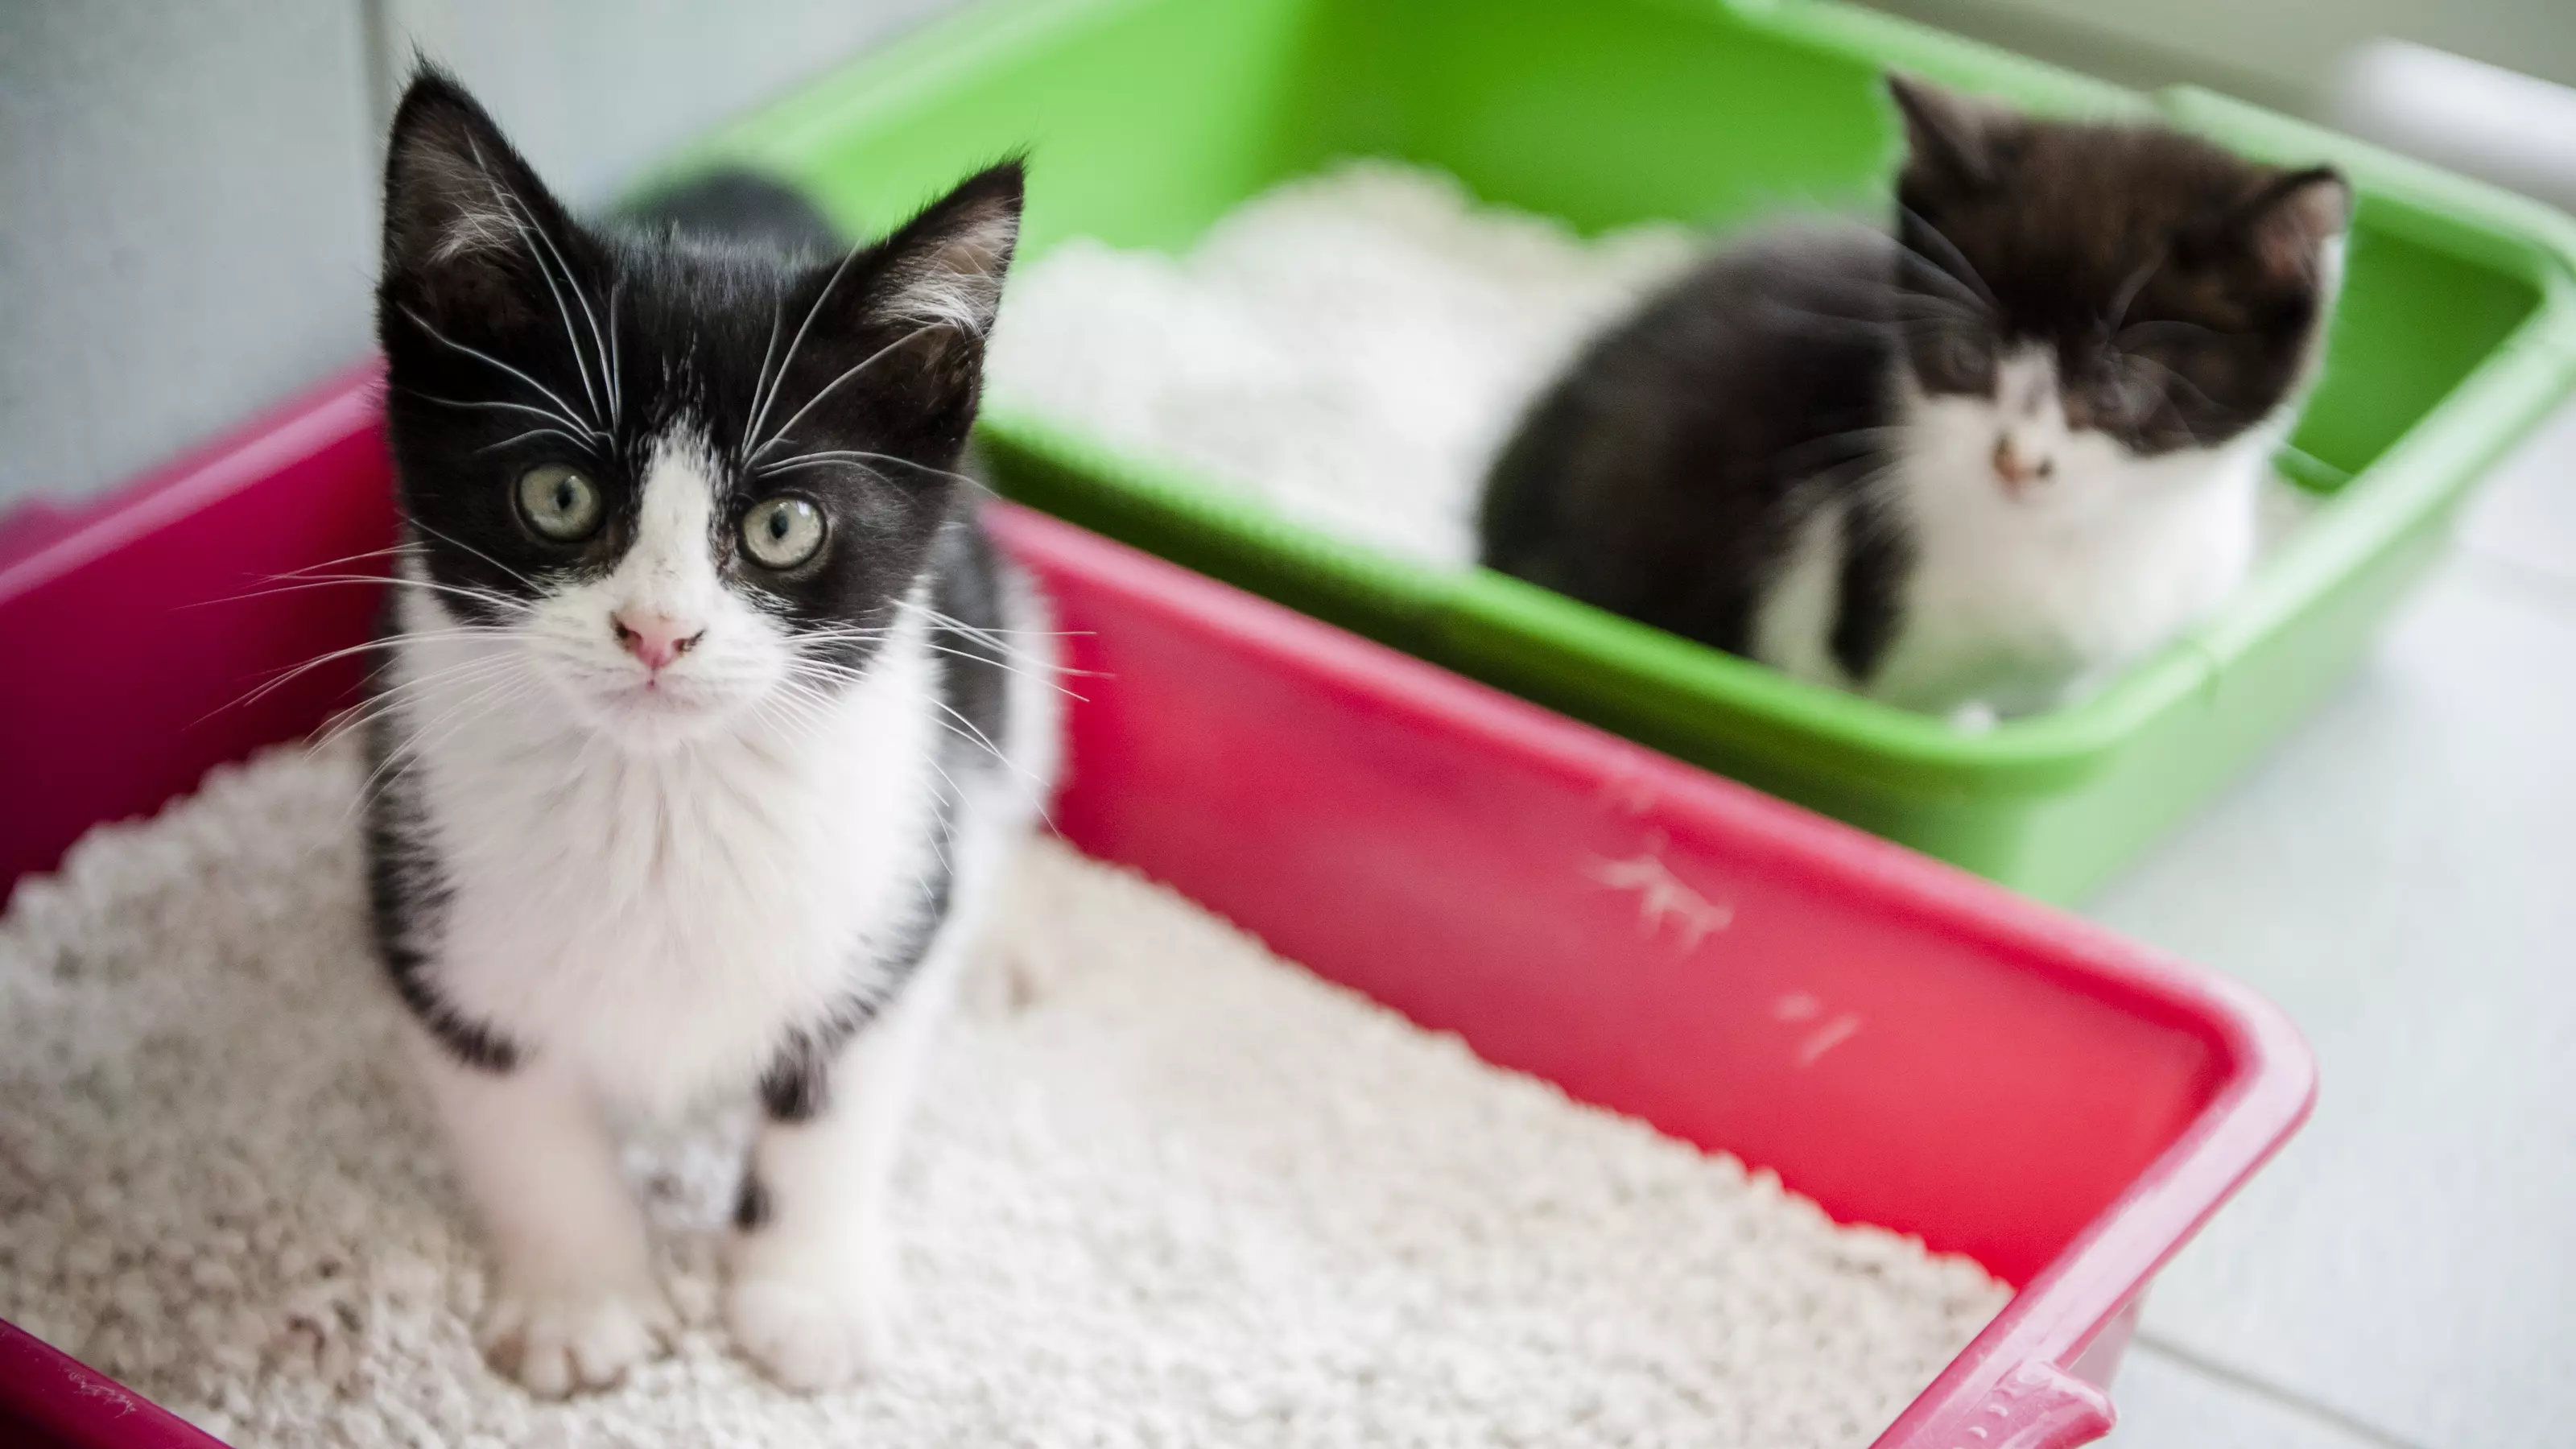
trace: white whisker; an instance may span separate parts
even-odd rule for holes
[[[1955,275],[1909,247],[1904,248],[1928,265],[1935,265],[1936,272],[1973,286],[1980,300],[1989,308],[1999,307],[1995,295],[1970,261],[1949,238],[1920,214],[1899,202],[1898,210],[1938,244],[1947,257],[1954,261],[1964,275]]]
[[[587,452],[592,448],[592,439],[568,433],[559,428],[545,427],[526,431],[476,449],[477,453],[494,451],[539,436],[550,435],[562,438]]]
[[[597,439],[606,440],[611,435],[549,409],[505,400],[467,400],[453,399],[405,388],[406,394],[434,404],[465,409],[512,410],[529,414],[570,429],[579,430]]]
[[[816,393],[811,399],[745,458],[745,464],[756,463],[760,455],[786,437],[803,417],[841,386],[901,347],[944,324],[930,324],[917,328],[895,340],[844,372]]]
[[[576,426],[569,404],[554,392],[520,369],[481,350],[449,338],[406,306],[399,309],[434,340],[450,348],[505,372],[544,396],[561,410],[557,420]],[[594,422],[589,430],[599,432]]]
[[[407,523],[453,546],[464,550],[492,565],[533,591],[543,593],[544,589],[537,582],[486,553],[426,524],[415,516],[406,517]]]
[[[742,446],[746,449],[752,448],[752,440],[761,437],[765,421],[788,372],[815,317],[838,285],[850,264],[860,253],[855,248],[845,254],[813,302],[797,330],[770,386],[744,433]],[[747,462],[758,454],[746,451],[741,460]]]

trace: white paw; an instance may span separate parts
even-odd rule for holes
[[[665,1352],[676,1332],[676,1320],[660,1289],[649,1281],[612,1288],[500,1291],[484,1316],[478,1337],[489,1364],[540,1397],[559,1398],[575,1392],[610,1387],[621,1380],[631,1366]]]
[[[846,1384],[882,1367],[891,1355],[899,1286],[890,1263],[864,1272],[796,1271],[797,1263],[765,1264],[740,1273],[727,1291],[727,1320],[740,1349],[783,1387],[810,1392]]]

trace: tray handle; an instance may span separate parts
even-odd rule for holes
[[[2033,1360],[2019,1364],[1990,1390],[1953,1435],[1946,1449],[2075,1449],[2095,1442],[2111,1430],[2115,1416],[2109,1399],[2101,1388],[2052,1363]]]

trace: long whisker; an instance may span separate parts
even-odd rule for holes
[[[2243,416],[2242,410],[2222,404],[2211,398],[2188,378],[2166,365],[2142,354],[2127,353],[2123,355],[2130,364],[2152,368],[2176,385],[2187,391],[2203,405],[2224,419]],[[2168,402],[2167,406],[2195,447],[2206,445],[2188,415]]]
[[[1988,307],[1999,308],[1995,295],[1980,274],[1955,243],[1919,213],[1899,202],[1898,210],[1924,232],[1959,269],[1957,278],[1973,285],[1979,296]]]
[[[608,333],[608,380],[610,424],[612,430],[622,425],[622,363],[619,350],[617,298],[623,278],[612,282],[604,304],[609,316]]]
[[[760,420],[765,414],[765,398],[772,385],[770,370],[775,357],[776,347],[783,322],[783,316],[778,298],[773,295],[772,310],[772,323],[759,370],[756,374],[748,424],[741,440],[746,444],[755,433]]]
[[[484,445],[476,449],[477,453],[494,451],[539,436],[550,435],[562,438],[586,452],[591,452],[593,439],[574,435],[559,428],[546,427],[528,430],[493,443]]]
[[[607,351],[591,308],[570,268],[530,209],[511,189],[501,186],[484,162],[477,145],[469,137],[469,148],[477,167],[505,211],[512,213],[514,223],[553,296],[587,396],[591,399],[594,426],[600,411],[599,396],[592,390],[589,369],[552,272],[546,267],[546,257],[538,253],[537,244],[541,242],[563,273],[564,285],[584,310],[604,373]]]
[[[1806,440],[1780,451],[1774,458],[1774,466],[1784,472],[1795,473],[1809,466],[1809,454],[1818,455],[1817,461],[1832,457],[1837,450],[1848,455],[1843,462],[1859,459],[1872,459],[1886,451],[1892,441],[1901,438],[1905,430],[1897,425],[1879,425],[1855,428]]]
[[[319,570],[337,568],[356,564],[369,559],[391,556],[406,556],[418,551],[419,545],[407,542],[399,542],[394,544],[322,561],[273,574],[258,577],[255,581],[264,584],[281,582],[312,574]]]
[[[401,388],[407,394],[433,404],[463,409],[508,410],[521,412],[586,433],[593,438],[605,440],[612,436],[603,430],[584,424],[553,410],[505,400],[464,400],[447,398],[410,388]]]
[[[334,718],[315,738],[316,745],[327,745],[365,728],[406,708],[411,698],[435,688],[482,679],[502,673],[517,663],[506,656],[484,655],[421,676],[378,685],[359,704]],[[383,665],[370,675],[381,675]]]
[[[2159,248],[2155,255],[2151,256],[2124,281],[2114,298],[2114,304],[2109,310],[2109,319],[2104,327],[2104,333],[2116,336],[2121,330],[2127,314],[2135,299],[2167,259],[2165,249]]]
[[[1021,629],[972,625],[913,599],[908,598],[898,602],[898,607],[915,612],[934,624],[988,644],[998,649],[1007,647],[1007,640],[1014,637],[1047,638],[1091,637],[1095,631],[1064,631]]]
[[[947,325],[943,323],[931,323],[918,328],[895,340],[844,372],[819,391],[745,459],[745,463],[756,463],[760,455],[790,434],[800,420],[842,385],[863,372],[880,360],[918,337]]]
[[[267,680],[193,721],[192,728],[229,711],[247,707],[314,670],[348,657],[391,647],[397,640],[388,638],[371,640],[361,644],[333,650],[283,669]]]
[[[1077,701],[1087,703],[1088,699],[1061,683],[1010,663],[1006,660],[925,641],[923,647],[934,653],[999,668],[1010,674],[1041,684]]]
[[[532,590],[543,593],[543,587],[528,577],[481,550],[465,543],[423,522],[415,515],[405,520],[412,526],[484,560]]]
[[[561,397],[522,370],[481,350],[449,338],[406,305],[399,309],[434,340],[456,351],[494,367],[515,378],[544,396],[561,410],[560,422],[573,423],[572,409]],[[590,431],[600,431],[594,425]]]
[[[282,596],[322,587],[404,587],[451,595],[498,608],[525,612],[533,606],[491,591],[423,579],[408,578],[398,574],[352,574],[305,577],[212,600],[192,602],[183,608],[203,608]]]
[[[986,487],[981,481],[968,475],[938,468],[899,456],[853,449],[805,453],[759,465],[752,470],[755,475],[764,477],[802,467],[844,464],[890,463],[951,480],[979,489]]]
[[[531,682],[525,677],[488,683],[453,706],[431,724],[414,731],[403,740],[389,744],[383,759],[363,782],[349,813],[350,818],[372,806],[381,780],[390,783],[386,772],[423,755],[478,717],[525,694]],[[427,738],[429,732],[471,708],[435,741]]]
[[[744,434],[745,447],[751,447],[750,439],[760,438],[770,409],[813,321],[859,253],[855,248],[845,254],[814,300],[796,332],[772,382],[768,393]],[[744,461],[757,457],[757,451],[744,454]]]

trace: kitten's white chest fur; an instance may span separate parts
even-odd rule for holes
[[[2260,489],[2291,416],[2289,409],[2217,447],[2137,457],[2100,433],[2069,432],[2053,398],[2024,403],[2010,363],[1995,399],[1903,397],[1896,459],[1877,485],[1892,502],[1912,551],[1895,633],[1869,678],[1854,684],[1830,646],[1841,602],[1843,519],[1839,504],[1820,508],[1807,520],[1755,622],[1755,655],[1798,676],[1910,709],[1969,717],[2044,710],[2094,685],[2209,615],[2246,576],[2256,555]],[[1999,438],[2052,463],[2051,474],[2018,496],[2004,485],[1993,462]]]
[[[753,1079],[778,1048],[781,1023],[816,1020],[861,986],[870,948],[916,915],[931,833],[933,721],[922,701],[936,685],[917,619],[889,639],[869,677],[813,714],[759,716],[722,733],[648,753],[617,748],[570,722],[552,699],[477,711],[474,680],[423,689],[407,706],[425,729],[450,709],[460,721],[416,765],[422,807],[441,842],[452,894],[437,985],[455,1006],[612,1093],[658,1108]],[[427,678],[474,644],[407,643],[405,669]],[[436,638],[426,618],[411,625],[416,637]],[[437,607],[414,595],[413,612]]]

